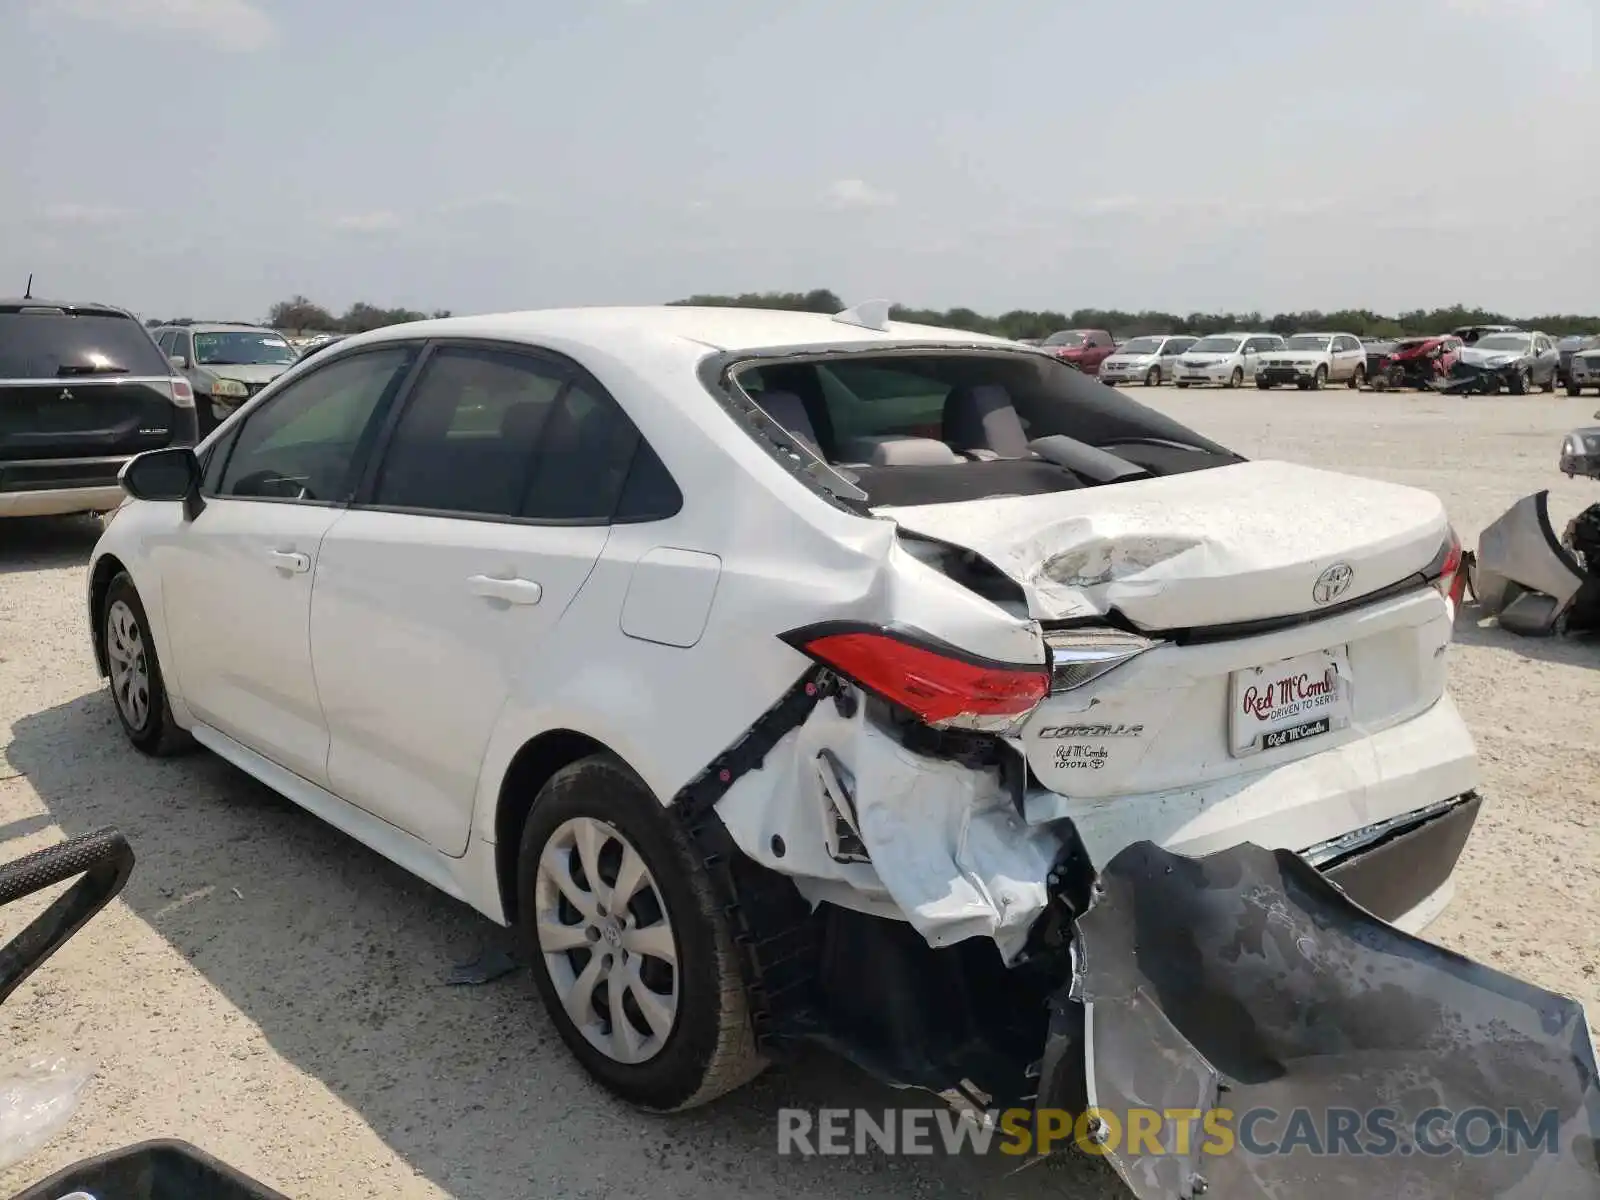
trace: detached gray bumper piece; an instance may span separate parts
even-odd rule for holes
[[[1537,636],[1552,634],[1582,588],[1588,576],[1561,543],[1550,522],[1547,489],[1521,499],[1481,534],[1470,578],[1473,593],[1484,610],[1496,616],[1501,626],[1515,633]]]
[[[1093,1126],[1112,1165],[1140,1200],[1201,1196],[1282,1198],[1588,1200],[1600,1195],[1600,1084],[1582,1006],[1408,935],[1372,915],[1296,854],[1244,845],[1195,860],[1138,842],[1107,865],[1096,900],[1079,920],[1072,998],[1081,1003],[1082,1034],[1067,1029],[1068,1004],[1045,1056],[1041,1097],[1070,1095],[1075,1059],[1062,1043],[1080,1036],[1088,1105],[1119,1118],[1122,1127]],[[1196,1119],[1187,1145],[1166,1126],[1155,1149],[1129,1141],[1129,1113],[1230,1109],[1234,1148],[1220,1153]]]

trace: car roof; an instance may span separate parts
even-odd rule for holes
[[[943,328],[891,321],[879,330],[837,321],[827,314],[759,309],[662,305],[630,307],[595,307],[535,310],[443,318],[394,325],[345,339],[354,344],[409,338],[483,337],[532,343],[582,345],[626,359],[646,340],[718,352],[837,347],[853,349],[909,345],[986,346],[1017,352],[1020,344],[1010,339]]]
[[[0,311],[14,311],[27,308],[60,309],[70,313],[89,315],[113,315],[136,319],[131,312],[118,306],[95,302],[69,302],[36,297],[26,298],[21,297],[11,298],[0,297]]]
[[[265,332],[277,335],[277,331],[268,326],[234,322],[195,322],[180,324],[168,324],[157,327],[163,330],[168,329],[185,329],[194,332],[217,332],[236,331]]]

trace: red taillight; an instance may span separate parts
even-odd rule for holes
[[[194,404],[194,396],[192,386],[186,379],[174,377],[169,380],[171,398],[176,406],[180,408],[192,408]]]
[[[1049,694],[1050,678],[1046,665],[1012,665],[978,659],[930,639],[873,628],[826,625],[786,635],[786,642],[875,695],[907,709],[929,726],[964,724],[992,727],[1021,717],[1032,711]]]

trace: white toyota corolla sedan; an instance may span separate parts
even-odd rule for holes
[[[1070,979],[1062,925],[1098,894],[1097,871],[1135,842],[1199,857],[1243,844],[1297,852],[1374,915],[1414,930],[1439,912],[1479,805],[1475,747],[1444,687],[1460,552],[1441,502],[1423,491],[1284,462],[1251,461],[1041,353],[1008,341],[891,322],[879,304],[829,315],[683,307],[543,311],[414,322],[354,337],[290,369],[193,449],[156,450],[133,460],[88,574],[87,603],[95,654],[129,740],[151,755],[200,745],[520,936],[550,1017],[585,1068],[622,1097],[655,1110],[689,1107],[737,1086],[790,1041],[818,1038],[892,1081],[991,1098],[1037,1065],[1046,998]]]

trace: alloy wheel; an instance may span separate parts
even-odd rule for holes
[[[144,730],[149,717],[151,700],[149,666],[145,643],[138,619],[125,601],[117,600],[110,606],[107,617],[106,649],[114,699],[124,718],[134,730]]]
[[[679,1000],[677,941],[661,890],[637,848],[614,826],[591,817],[574,817],[554,829],[538,861],[535,883],[535,933],[548,975],[571,1022],[594,1048],[617,1063],[645,1063],[661,1052],[677,1023]]]

